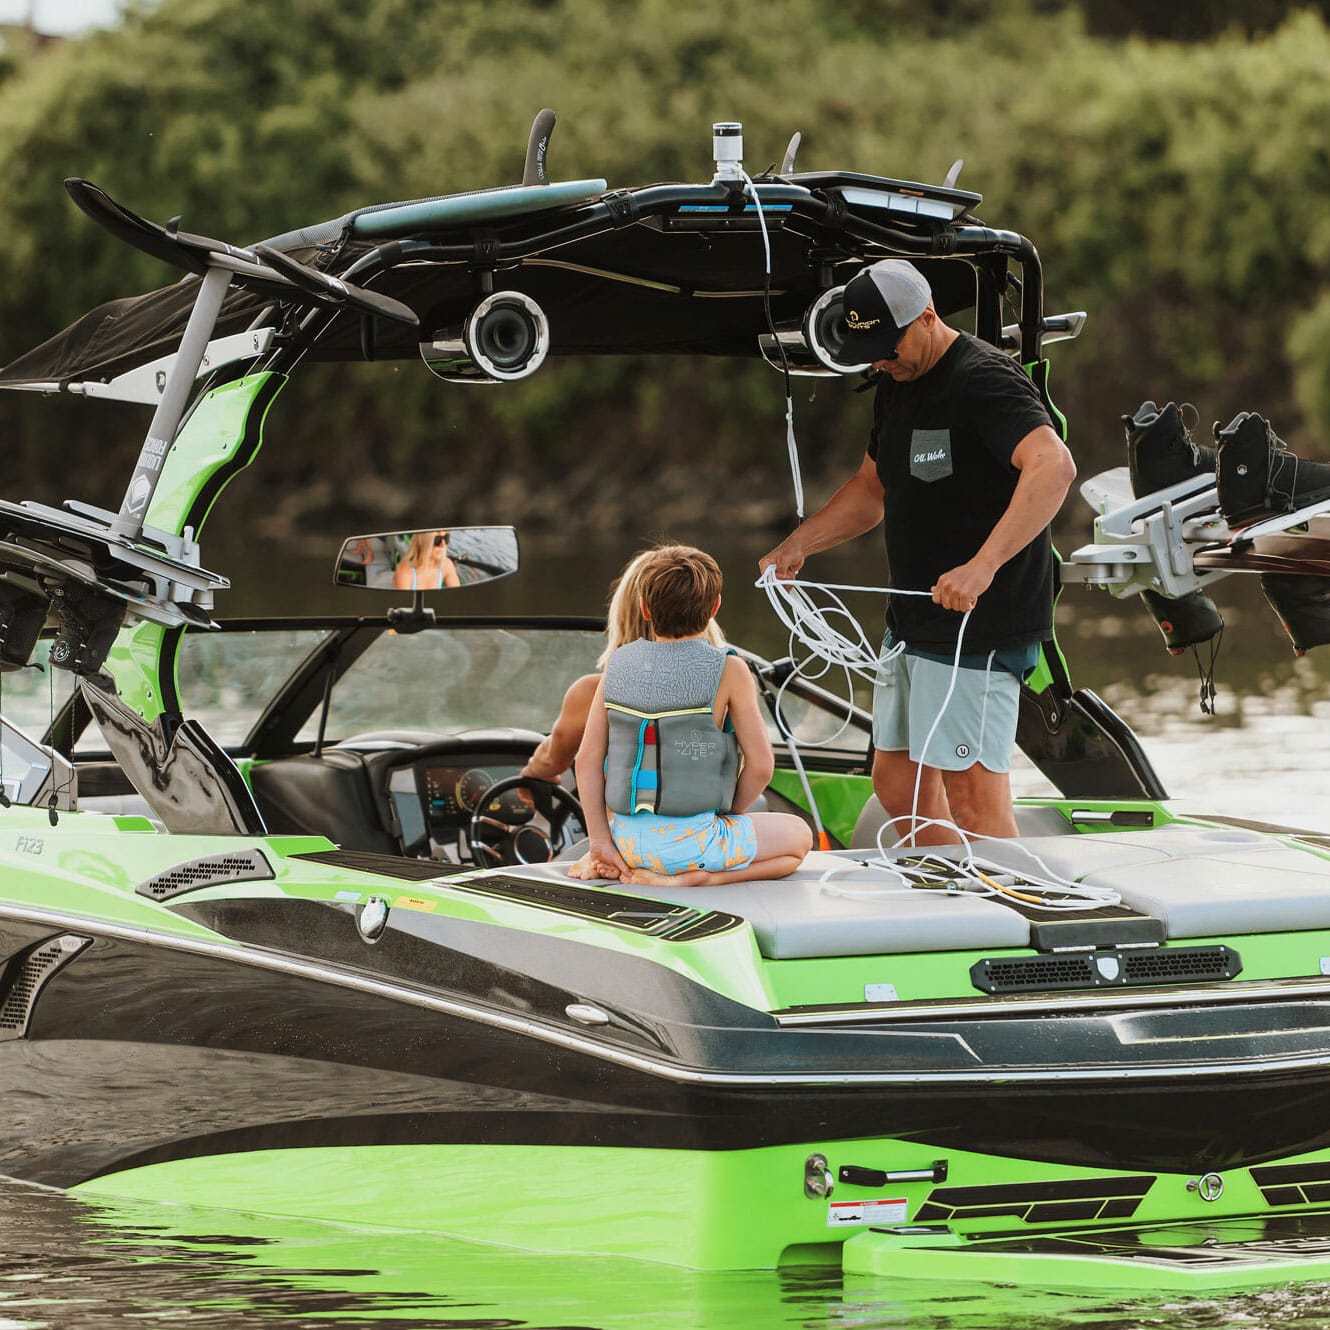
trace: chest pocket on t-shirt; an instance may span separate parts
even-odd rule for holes
[[[945,429],[916,429],[912,431],[910,446],[910,475],[927,483],[952,476],[953,468],[950,431]]]

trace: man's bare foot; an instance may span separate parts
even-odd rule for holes
[[[707,885],[712,875],[704,870],[696,870],[679,874],[662,874],[643,869],[634,869],[625,880],[630,884],[659,887],[693,887]]]

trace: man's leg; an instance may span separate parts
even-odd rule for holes
[[[940,772],[936,768],[925,766],[921,770],[905,750],[879,750],[874,751],[872,776],[874,791],[892,823],[883,837],[883,845],[889,846],[898,840],[915,845],[956,843],[956,835],[946,826],[923,824],[937,822],[948,823],[954,820],[948,794]],[[915,805],[916,780],[918,780],[918,801]],[[917,820],[911,823],[912,813]]]
[[[888,659],[880,668],[873,698],[873,738],[874,750],[872,774],[874,792],[891,822],[883,831],[882,844],[937,844],[956,840],[941,827],[921,824],[950,820],[950,809],[938,769],[924,765],[922,772],[909,753],[911,714],[911,661],[902,654]],[[884,650],[891,645],[889,633],[883,642]],[[917,777],[918,781],[918,804],[915,799]]]
[[[1014,745],[1020,689],[1015,677],[997,665],[986,669],[961,668],[958,672],[947,664],[907,654],[890,663],[894,667],[875,695],[874,729],[874,787],[889,816],[910,818],[918,761],[924,762],[918,809],[919,817],[950,822],[967,834],[1006,838],[1018,834],[1010,802],[1010,780],[1006,771]],[[958,833],[945,825],[920,828],[915,844],[956,843]],[[907,832],[907,822],[900,822],[900,836]],[[909,752],[901,738],[908,732]]]
[[[942,772],[942,780],[956,825],[968,834],[992,837],[1014,837],[1019,834],[1012,809],[1009,773],[991,771],[977,762],[966,770]]]

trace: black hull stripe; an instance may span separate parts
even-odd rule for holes
[[[601,1042],[581,1032],[334,967],[235,944],[216,943],[57,912],[4,905],[0,917],[94,937],[103,937],[217,959],[321,982],[453,1016],[585,1054],[677,1084],[734,1089],[893,1086],[905,1087],[936,1086],[969,1087],[1087,1084],[1109,1088],[1134,1083],[1165,1086],[1183,1081],[1207,1083],[1243,1078],[1284,1078],[1293,1073],[1318,1072],[1330,1078],[1330,1053],[1216,1061],[1203,1065],[1152,1064],[1148,1066],[1075,1068],[1056,1066],[1034,1069],[1004,1066],[981,1071],[821,1072],[813,1070],[753,1073],[729,1072],[688,1066]]]

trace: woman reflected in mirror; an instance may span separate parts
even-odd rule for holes
[[[461,580],[455,563],[448,555],[449,532],[445,530],[413,532],[406,552],[394,572],[393,584],[395,588],[416,591],[461,586]]]

